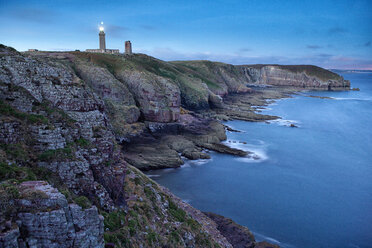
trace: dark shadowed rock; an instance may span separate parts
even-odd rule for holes
[[[213,213],[207,212],[206,215],[210,218],[217,224],[217,228],[221,233],[230,242],[234,248],[251,248],[255,247],[255,240],[254,236],[249,230],[249,229],[234,222],[230,219]]]
[[[261,242],[256,242],[254,236],[247,227],[242,226],[236,223],[230,219],[223,216],[208,212],[203,213],[210,218],[217,224],[217,228],[221,233],[229,242],[234,248],[279,248],[279,246],[269,243],[265,241]]]

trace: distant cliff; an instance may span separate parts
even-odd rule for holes
[[[272,65],[238,66],[206,61],[166,62],[141,54],[127,56],[76,52],[41,52],[21,53],[0,44],[0,247],[103,247],[105,242],[107,246],[126,247],[130,245],[134,247],[232,247],[228,240],[219,229],[224,222],[235,229],[235,224],[217,219],[218,225],[209,217],[185,203],[152,181],[131,165],[144,170],[152,168],[176,167],[183,163],[180,154],[190,159],[209,158],[207,150],[211,150],[249,157],[249,153],[225,146],[219,142],[226,139],[225,128],[218,120],[231,118],[254,121],[269,120],[277,117],[256,114],[252,106],[263,104],[270,98],[278,98],[289,93],[283,87],[263,93],[249,88],[252,84],[330,89],[336,88],[349,89],[349,83],[336,74],[320,68],[311,66],[282,66]],[[240,235],[248,235],[249,248],[258,245],[250,233],[243,229]]]

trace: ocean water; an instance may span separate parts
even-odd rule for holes
[[[239,133],[228,133],[227,144],[255,152],[261,158],[257,160],[213,153],[211,160],[188,161],[182,168],[153,171],[148,173],[154,180],[167,187],[186,202],[201,210],[214,212],[231,218],[240,224],[247,226],[256,236],[256,240],[266,240],[278,244],[282,247],[372,247],[372,73],[360,73],[358,74],[342,74],[345,78],[350,80],[353,87],[359,87],[362,91],[336,92],[307,92],[306,95],[328,96],[336,99],[321,99],[302,96],[280,100],[270,106],[263,112],[283,117],[282,121],[275,121],[269,124],[238,121],[226,122],[230,127],[243,131]],[[288,127],[289,123],[295,123],[299,128]]]

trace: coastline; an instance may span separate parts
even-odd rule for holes
[[[248,241],[250,236],[256,243],[256,239],[260,240],[256,247],[260,247],[258,244],[262,244],[265,247],[279,247],[281,244],[285,247],[291,247],[291,244],[286,244],[274,239],[258,233],[252,233],[246,226],[240,225],[227,217],[217,215],[214,213],[204,213],[215,223],[216,223],[223,236],[229,241],[233,240],[235,235],[236,236],[242,235],[238,239]],[[265,98],[265,91],[262,98],[256,100],[254,108],[254,111],[261,111],[270,107],[271,104],[276,104],[277,101],[292,98],[298,95],[299,96],[310,97],[324,99],[333,99],[325,97],[308,96],[302,93],[308,91],[300,91],[291,89],[291,90],[286,89],[274,98]],[[263,154],[259,156],[251,150],[241,148],[247,143],[239,139],[235,141],[227,139],[220,142],[221,143],[232,148],[244,151],[248,153],[248,156],[242,156],[241,159],[250,159],[249,163],[256,162],[261,162],[267,159]],[[238,133],[246,131],[229,126],[228,122],[237,119],[233,119],[226,121],[219,121],[225,127],[225,133],[229,132]],[[187,158],[183,158],[186,165],[188,162],[202,164],[207,163],[213,159],[213,153],[209,159],[191,160]],[[263,120],[258,118],[252,122],[262,122],[271,123],[282,119],[282,117],[278,117],[275,119]],[[155,176],[150,174],[157,170],[152,170],[144,173],[151,178]],[[284,125],[290,127],[293,122],[290,122]],[[246,98],[250,98],[251,96],[242,97],[246,103]],[[188,205],[191,204],[184,200],[180,200]],[[228,229],[233,227],[231,225],[235,226],[234,231]],[[260,112],[255,114],[261,115]],[[257,104],[258,100],[261,103]],[[268,95],[272,96],[272,93]],[[246,119],[241,121],[247,121]],[[156,178],[152,179],[156,181]],[[182,169],[183,165],[180,166]]]
[[[42,189],[48,202],[52,196],[47,194],[49,190],[60,192],[58,196],[65,204],[78,204],[82,209],[92,206],[97,223],[93,228],[100,231],[95,234],[89,232],[85,237],[94,236],[98,244],[123,244],[129,242],[133,244],[166,244],[173,248],[175,244],[189,244],[204,248],[204,242],[221,243],[223,239],[209,235],[205,226],[196,223],[190,212],[183,210],[181,202],[174,200],[169,192],[160,188],[139,170],[143,170],[180,167],[183,163],[182,158],[197,160],[210,158],[209,151],[230,154],[242,157],[250,156],[254,159],[252,153],[231,147],[222,142],[226,140],[226,131],[234,131],[221,122],[231,120],[259,122],[276,120],[278,116],[264,115],[258,111],[277,99],[290,96],[300,88],[284,87],[283,83],[300,84],[305,77],[304,86],[311,84],[317,87],[344,85],[348,83],[341,77],[314,66],[291,66],[263,65],[258,68],[200,61],[170,63],[141,54],[136,54],[130,57],[76,52],[58,53],[20,53],[3,45],[0,49],[2,66],[8,70],[3,71],[2,104],[3,108],[2,131],[2,166],[5,172],[3,181],[12,180],[11,188],[22,191],[25,186],[37,191],[40,185],[46,185]],[[69,222],[61,220],[51,223],[49,219],[41,219],[30,212],[41,225],[17,221],[21,206],[17,196],[5,191],[5,196],[18,201],[8,201],[5,212],[1,224],[7,235],[15,234],[9,239],[17,243],[17,237],[26,241],[29,235],[21,230]],[[264,84],[271,80],[277,86],[248,88],[249,83],[260,83]],[[37,202],[33,202],[39,213],[49,215],[48,211]],[[12,152],[16,147],[23,156]],[[46,237],[36,237],[41,243]],[[77,213],[79,218],[84,215],[84,211]],[[43,170],[51,171],[51,175],[45,174]],[[31,180],[23,184],[24,179]]]
[[[230,146],[225,142],[227,138],[226,131],[240,131],[231,129],[228,125],[224,124],[225,121],[234,120],[238,120],[256,122],[268,122],[282,119],[281,117],[262,114],[260,111],[276,101],[285,98],[290,98],[294,95],[298,94],[300,88],[293,88],[271,87],[269,88],[262,88],[253,92],[228,95],[224,98],[224,107],[222,108],[193,112],[189,111],[187,114],[181,115],[181,123],[159,124],[151,123],[153,132],[151,134],[141,135],[131,141],[123,144],[124,155],[127,162],[144,171],[169,168],[177,168],[184,164],[183,158],[191,160],[204,159],[210,159],[209,151],[233,155],[241,157],[246,157],[255,159],[255,155],[248,150],[244,150]]]

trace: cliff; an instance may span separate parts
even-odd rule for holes
[[[0,228],[0,247],[103,247],[105,242],[108,247],[149,247],[153,246],[182,247],[230,247],[234,246],[219,228],[218,224],[204,214],[185,203],[135,169],[132,165],[143,170],[180,166],[183,162],[182,156],[192,159],[209,158],[208,150],[249,157],[250,153],[231,148],[219,143],[226,138],[225,127],[217,120],[230,118],[254,121],[268,120],[276,117],[257,114],[254,106],[266,104],[266,100],[285,96],[294,91],[286,87],[252,90],[249,85],[271,84],[277,86],[332,88],[348,88],[349,84],[338,75],[316,67],[302,66],[236,66],[206,61],[176,62],[166,62],[141,54],[127,56],[74,52],[55,53],[51,52],[20,53],[11,48],[0,45],[0,192],[1,197]],[[250,247],[257,244],[250,238]]]

